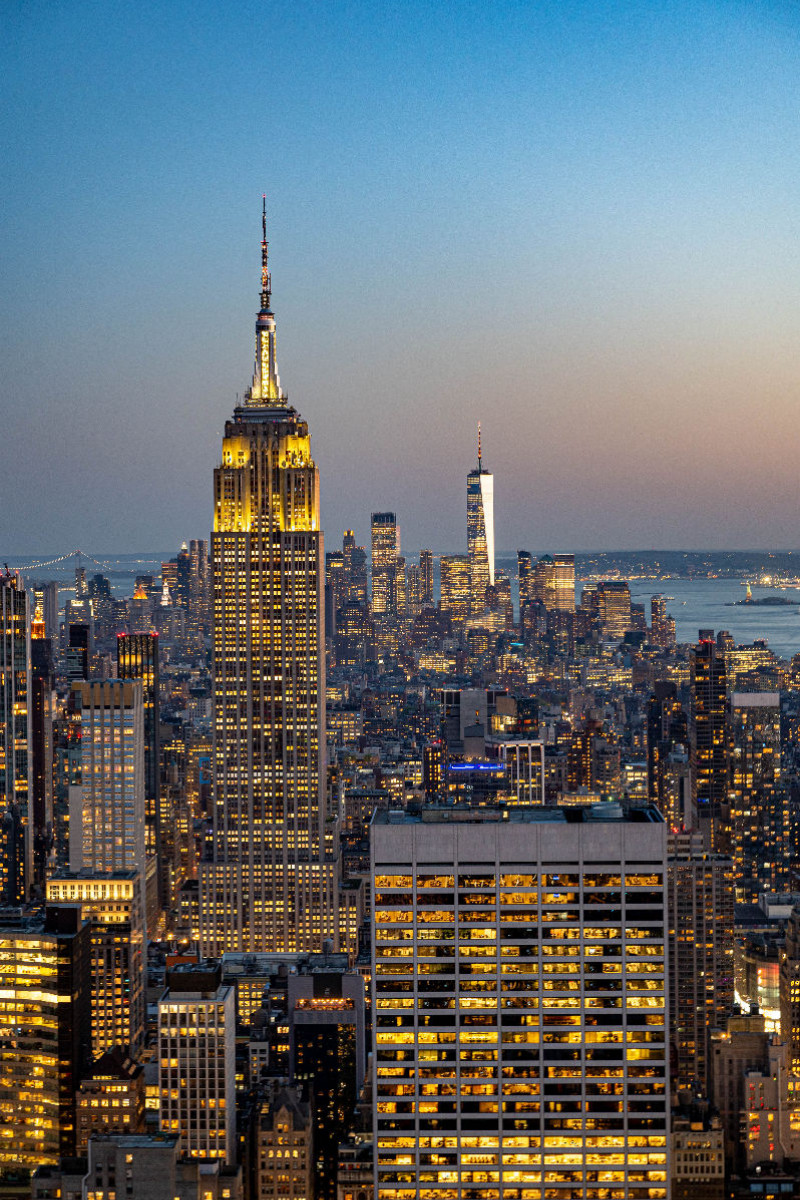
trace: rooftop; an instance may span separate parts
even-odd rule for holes
[[[510,823],[515,824],[564,823],[574,824],[587,823],[663,823],[663,816],[654,805],[624,807],[614,801],[586,805],[564,806],[515,806],[507,807],[428,806],[413,812],[400,809],[378,810],[373,817],[373,823],[380,825],[460,824]]]

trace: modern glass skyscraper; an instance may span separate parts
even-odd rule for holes
[[[214,525],[211,546],[213,580],[214,762],[213,836],[208,859],[200,869],[200,929],[203,952],[320,949],[325,938],[336,938],[333,826],[327,822],[324,781],[324,659],[323,602],[324,550],[319,517],[319,476],[311,452],[308,427],[281,390],[276,361],[276,335],[267,258],[266,224],[263,218],[261,307],[256,319],[256,358],[252,386],[225,426],[221,464],[215,471]]]
[[[395,512],[380,512],[371,514],[371,539],[372,607],[373,613],[377,618],[396,614],[396,579],[400,549],[400,534]]]
[[[468,554],[470,566],[470,587],[472,612],[481,612],[485,606],[486,587],[494,584],[494,530],[493,507],[493,475],[482,468],[480,424],[478,430],[478,466],[467,475],[467,522]]]

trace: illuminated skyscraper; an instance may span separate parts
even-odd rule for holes
[[[124,633],[117,636],[117,672],[120,679],[140,680],[142,685],[144,728],[145,834],[147,857],[156,856],[158,860],[159,902],[164,907],[168,895],[167,874],[161,847],[160,771],[159,662],[159,639],[156,633]]]
[[[440,611],[451,618],[455,633],[462,633],[469,615],[471,590],[470,583],[470,561],[468,556],[462,555],[442,556],[440,562],[440,576],[441,588]]]
[[[731,768],[729,797],[730,803],[731,851],[736,869],[736,900],[755,903],[760,892],[781,892],[789,890],[792,855],[792,833],[788,790],[781,787],[780,693],[767,692],[744,693],[734,692],[730,701]]]
[[[384,617],[395,613],[397,563],[400,550],[400,534],[395,512],[378,512],[371,515],[371,532],[372,612],[377,617]]]
[[[20,904],[26,897],[31,878],[32,832],[29,826],[29,806],[32,793],[31,664],[30,628],[28,598],[17,575],[7,575],[0,578],[0,789],[0,897],[5,904]]]
[[[141,682],[107,680],[73,683],[72,695],[75,707],[80,714],[81,784],[70,788],[69,809],[69,864],[72,871],[108,872],[135,869],[145,879],[144,726]]]
[[[693,791],[700,817],[707,820],[708,844],[714,849],[724,853],[730,850],[730,813],[728,792],[730,759],[730,735],[727,714],[727,680],[724,654],[718,649],[711,630],[700,630],[698,644],[694,647],[691,658],[692,715],[693,719],[692,758]]]
[[[471,608],[473,612],[481,612],[485,605],[486,588],[495,583],[495,563],[493,497],[493,475],[482,468],[481,433],[479,423],[478,430],[478,465],[467,476],[467,529]]]
[[[372,822],[374,1126],[377,1200],[432,1200],[444,1197],[587,1200],[667,1197],[669,1096],[666,988],[665,825],[655,808],[641,809],[628,820],[619,806],[604,804],[571,811],[546,807],[469,810],[426,808],[417,816],[378,812]]]
[[[560,553],[553,555],[554,596],[554,606],[557,612],[575,612],[575,558],[573,554]]]
[[[200,932],[204,952],[320,949],[325,938],[336,937],[333,826],[327,822],[324,758],[324,550],[319,517],[319,474],[311,454],[308,425],[289,404],[278,378],[264,217],[261,305],[256,321],[256,363],[251,387],[225,427],[221,464],[215,471],[214,526],[211,545],[213,592],[214,812],[210,859],[200,867]]]
[[[433,581],[433,554],[431,549],[422,549],[420,553],[420,575],[421,579],[420,596],[421,604],[426,607],[432,606],[434,602]]]

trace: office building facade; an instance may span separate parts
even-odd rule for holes
[[[627,818],[619,807],[606,804],[567,810],[539,808],[463,812],[434,808],[415,817],[378,813],[372,823],[373,922],[374,1114],[377,1200],[430,1200],[468,1195],[483,1200],[656,1198],[668,1195],[668,1019],[666,1005],[666,826],[654,807]]]

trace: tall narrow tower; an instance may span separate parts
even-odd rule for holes
[[[495,573],[494,554],[493,484],[493,475],[482,468],[481,439],[480,422],[478,428],[478,466],[467,475],[467,528],[471,606],[472,612],[482,612],[485,606],[486,587],[494,584]]]
[[[225,428],[221,463],[214,475],[214,523],[211,545],[213,588],[214,816],[211,846],[200,872],[200,929],[203,952],[214,955],[226,950],[289,952],[322,948],[323,939],[336,937],[332,827],[326,821],[324,775],[324,550],[319,518],[319,477],[311,452],[308,427],[282,392],[278,375],[264,213],[262,249],[261,305],[256,320],[256,357],[252,385]]]

